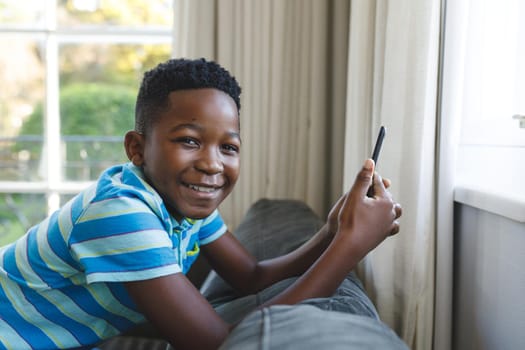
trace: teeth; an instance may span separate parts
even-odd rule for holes
[[[210,193],[215,191],[215,188],[211,187],[207,187],[192,185],[190,183],[189,187],[194,190],[201,192],[203,192]]]

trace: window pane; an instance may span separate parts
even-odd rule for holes
[[[103,1],[99,0],[60,0],[57,18],[59,27],[75,27],[98,24],[106,25],[131,27],[142,26],[170,29],[172,22],[171,0],[107,0]]]
[[[41,49],[42,41],[33,39],[26,36],[5,35],[0,37],[0,52],[9,52],[9,54],[0,55],[0,80],[2,84],[0,91],[0,170],[0,180],[40,180],[39,168],[40,150],[42,146],[42,103],[44,96],[44,68]]]
[[[0,193],[0,247],[13,241],[25,233],[31,227],[40,221],[45,218],[47,209],[46,197],[42,194],[12,194]]]
[[[44,28],[45,24],[45,1],[39,0],[0,0],[0,27],[17,28]]]
[[[461,139],[464,144],[475,145],[511,146],[521,147],[525,146],[524,130],[519,127],[519,121],[511,117],[517,114],[525,114],[525,70],[522,63],[525,52],[525,41],[523,37],[525,30],[525,2],[518,0],[485,0],[476,2],[469,14],[469,31],[466,43],[467,47],[466,54],[464,93],[463,99],[465,103]]]
[[[121,44],[117,45],[91,44],[65,44],[60,47],[60,107],[63,154],[65,158],[63,175],[66,180],[84,181],[96,179],[103,170],[107,167],[127,160],[123,147],[123,135],[134,127],[134,111],[138,85],[145,70],[150,69],[159,62],[168,59],[170,52],[170,46],[166,44],[137,45]]]

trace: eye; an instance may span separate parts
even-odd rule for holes
[[[239,153],[240,148],[236,145],[230,144],[226,144],[222,145],[222,150],[226,153],[231,154],[235,154]]]
[[[191,137],[186,137],[186,136],[184,137],[179,137],[175,139],[174,140],[175,143],[179,143],[187,147],[192,147],[190,148],[198,147],[199,145],[198,141],[195,139]]]

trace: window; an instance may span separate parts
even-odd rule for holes
[[[2,84],[0,97],[0,246],[15,239],[94,180],[106,167],[126,160],[122,145],[124,133],[133,127],[135,97],[142,74],[159,62],[170,57],[172,44],[172,0],[0,0],[0,80]]]
[[[462,142],[466,145],[516,146],[525,147],[525,129],[519,127],[520,123],[513,115],[525,115],[525,68],[523,62],[525,55],[525,2],[521,0],[478,0],[471,3],[467,21],[468,25],[466,40],[466,52],[464,72],[465,76],[464,96],[465,104],[462,132]]]
[[[525,175],[525,123],[513,116],[525,115],[525,69],[522,61],[525,54],[525,2],[521,0],[466,0],[449,2],[450,8],[458,12],[447,15],[458,23],[447,37],[461,41],[461,52],[456,54],[449,64],[461,66],[456,73],[460,82],[458,92],[455,96],[461,112],[461,131],[456,168],[456,187],[461,189],[461,200],[456,194],[456,200],[486,210],[513,218],[518,217],[514,213],[519,212],[525,202],[525,185],[522,180]]]

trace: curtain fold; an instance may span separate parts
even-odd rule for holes
[[[444,1],[442,8],[442,22],[441,26],[442,36],[440,91],[440,96],[438,108],[439,126],[437,169],[438,179],[437,184],[437,215],[439,219],[436,224],[436,288],[433,350],[445,350],[452,349],[453,317],[453,265],[454,239],[453,235],[454,227],[453,217],[454,207],[454,188],[460,127],[462,116],[463,84],[463,67],[465,63],[466,31],[469,21],[467,1],[456,1],[452,2]]]
[[[381,124],[386,126],[387,134],[378,163],[378,171],[384,176],[392,180],[392,194],[403,206],[403,215],[401,219],[401,232],[396,236],[388,239],[366,257],[360,266],[359,272],[383,320],[388,324],[414,349],[432,349],[434,305],[435,247],[435,204],[436,118],[439,50],[440,0],[417,1],[403,0],[381,1],[363,0],[351,2],[348,72],[348,83],[345,153],[345,187],[352,183],[356,172],[361,166],[364,158],[370,156],[375,136]]]

